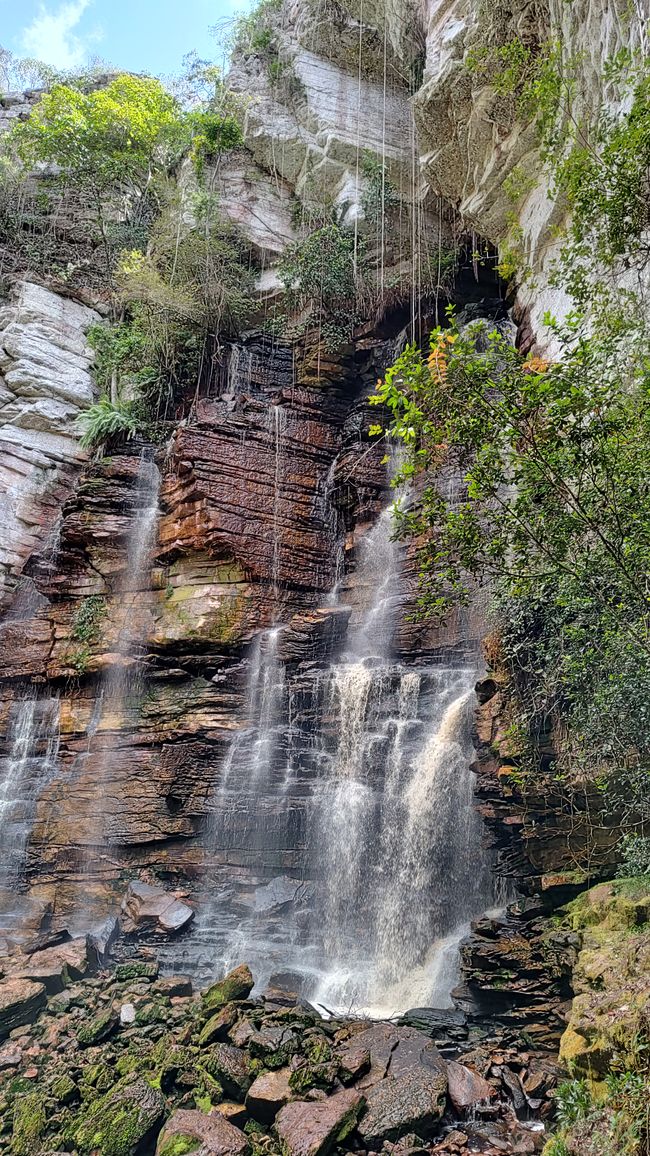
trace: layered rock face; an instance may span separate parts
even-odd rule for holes
[[[30,773],[41,749],[36,729],[19,740],[27,696],[37,694],[44,678],[57,700],[57,772],[40,783],[27,869],[34,886],[36,921],[48,912],[63,923],[78,906],[81,891],[92,901],[88,880],[116,882],[123,866],[154,865],[173,876],[206,869],[205,851],[194,845],[243,706],[249,666],[241,661],[257,631],[278,621],[284,625],[282,658],[296,669],[337,646],[346,615],[326,604],[344,557],[387,496],[388,479],[381,449],[367,443],[364,395],[371,388],[381,350],[332,368],[337,384],[299,385],[293,350],[260,342],[237,351],[248,367],[244,379],[233,370],[226,398],[200,401],[190,420],[181,425],[164,460],[156,543],[139,588],[128,588],[129,538],[138,515],[134,503],[140,458],[127,451],[85,469],[73,496],[65,503],[56,563],[46,568],[33,558],[28,579],[39,594],[2,624],[6,775],[26,757]],[[125,695],[115,693],[114,672],[141,664],[146,682]],[[297,842],[260,868],[278,871],[300,863],[300,837]],[[134,654],[124,654],[124,632],[136,640]],[[294,798],[290,810],[299,816],[302,803]],[[420,646],[433,647],[436,639],[421,637]]]
[[[0,606],[5,605],[29,557],[43,546],[71,489],[84,455],[79,449],[73,421],[93,400],[94,387],[90,371],[93,355],[85,338],[85,331],[100,318],[88,307],[61,297],[39,285],[20,281],[15,287],[12,300],[0,312],[0,493],[2,497],[3,518],[0,530]]]

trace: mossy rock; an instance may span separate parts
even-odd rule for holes
[[[187,1156],[187,1154],[196,1151],[201,1145],[201,1141],[196,1137],[185,1135],[177,1135],[170,1138],[163,1143],[162,1147],[158,1147],[156,1156]]]
[[[169,1001],[162,998],[161,999],[140,1005],[137,1010],[135,1019],[135,1023],[139,1026],[145,1026],[151,1024],[167,1023],[169,1008]]]
[[[72,1078],[67,1073],[63,1073],[52,1082],[50,1090],[53,1097],[61,1104],[65,1105],[70,1103],[79,1098],[80,1094],[78,1086]]]
[[[251,1078],[248,1055],[242,1050],[227,1044],[217,1043],[210,1050],[201,1054],[200,1063],[201,1069],[221,1085],[226,1094],[238,1101],[243,1100],[252,1082]]]
[[[113,1008],[109,1008],[95,1017],[89,1022],[81,1026],[77,1033],[78,1043],[83,1047],[93,1046],[107,1039],[117,1027],[118,1018]]]
[[[11,1144],[11,1151],[17,1156],[33,1156],[40,1146],[38,1142],[46,1130],[47,1124],[47,1116],[44,1098],[38,1091],[17,1098],[14,1105],[13,1118],[13,1132]]]
[[[222,980],[209,987],[202,995],[202,999],[204,1010],[211,1013],[234,1001],[247,999],[254,985],[254,980],[248,965],[243,964],[231,972]]]
[[[85,1068],[82,1074],[81,1088],[84,1099],[93,1098],[97,1092],[102,1093],[106,1091],[114,1085],[116,1081],[111,1067],[104,1063],[96,1063]]]
[[[119,964],[115,967],[114,977],[117,982],[124,982],[139,979],[154,981],[158,978],[159,971],[159,967],[157,963],[149,963],[135,961],[131,962]]]
[[[122,1080],[97,1101],[92,1104],[82,1120],[73,1122],[67,1138],[78,1150],[81,1155],[97,1152],[101,1156],[132,1156],[148,1142],[152,1142],[164,1119],[166,1111],[166,1102],[161,1092],[153,1087],[143,1078],[129,1076]]]

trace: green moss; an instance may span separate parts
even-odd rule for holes
[[[119,982],[131,981],[137,979],[154,980],[158,977],[159,969],[157,964],[134,961],[133,962],[118,964],[115,969],[114,976],[115,980]]]
[[[108,1038],[115,1028],[117,1024],[117,1018],[111,1006],[107,1010],[94,1018],[88,1023],[83,1025],[77,1032],[77,1040],[82,1047],[91,1046],[100,1042]]]
[[[149,1002],[138,1007],[135,1021],[137,1025],[142,1026],[150,1024],[165,1023],[167,1018],[168,1004],[167,1000],[167,1005],[161,1000]]]
[[[161,1094],[142,1079],[134,1079],[128,1076],[98,1100],[93,1103],[82,1120],[76,1119],[68,1130],[67,1139],[84,1156],[97,1150],[100,1156],[132,1156],[162,1121],[165,1113],[165,1101]]]
[[[214,984],[203,993],[202,1000],[204,1009],[211,1012],[220,1009],[230,1002],[246,999],[253,987],[253,978],[247,966],[243,965],[230,973],[222,980]]]
[[[200,1145],[200,1140],[195,1137],[187,1135],[176,1135],[163,1143],[158,1151],[157,1156],[183,1156],[196,1150]]]
[[[76,1084],[68,1074],[64,1073],[52,1082],[51,1089],[52,1094],[57,1101],[63,1104],[67,1104],[73,1101],[79,1094],[79,1090]]]
[[[13,1122],[12,1152],[19,1156],[32,1156],[39,1146],[38,1141],[46,1130],[47,1122],[44,1100],[40,1093],[34,1092],[17,1099],[14,1107]]]

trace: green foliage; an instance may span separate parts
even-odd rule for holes
[[[72,625],[71,636],[74,640],[85,643],[92,644],[98,641],[101,621],[106,613],[106,605],[102,596],[93,595],[83,599],[75,614]]]
[[[231,46],[243,55],[262,56],[272,54],[275,32],[275,18],[282,8],[282,0],[262,0],[254,5],[250,12],[242,15],[236,20],[231,40]]]
[[[243,135],[238,116],[233,112],[218,113],[209,109],[188,113],[188,122],[192,133],[191,155],[198,172],[201,173],[206,162],[213,161],[224,152],[240,147],[243,143]]]
[[[621,847],[621,858],[617,874],[623,878],[646,876],[650,876],[650,837],[633,834],[629,834],[624,837]]]
[[[588,1114],[592,1105],[592,1096],[588,1083],[584,1080],[568,1080],[559,1085],[555,1094],[555,1106],[557,1120],[561,1127],[568,1127]]]
[[[650,1156],[650,1111],[648,1103],[648,1072],[647,1064],[640,1070],[609,1074],[600,1096],[596,1099],[592,1098],[586,1081],[568,1081],[560,1085],[556,1093],[557,1116],[560,1129],[544,1148],[543,1156],[570,1156],[581,1153],[603,1156]]]
[[[334,347],[348,341],[358,318],[358,302],[360,291],[360,278],[358,274],[357,263],[363,254],[358,240],[355,254],[355,240],[353,231],[332,223],[322,226],[286,250],[278,267],[279,276],[286,288],[288,306],[296,311],[309,310],[313,323],[318,325],[326,343]]]
[[[542,749],[551,723],[562,720],[556,774],[602,776],[612,811],[646,807],[650,760],[650,607],[645,576],[650,566],[650,494],[646,485],[650,464],[650,380],[643,346],[635,358],[629,335],[613,318],[612,330],[591,334],[576,316],[563,327],[549,323],[562,347],[562,358],[552,366],[535,359],[525,362],[505,338],[475,323],[460,333],[454,323],[433,333],[429,358],[410,345],[377,388],[376,402],[388,407],[392,420],[389,431],[411,450],[405,473],[424,476],[422,498],[400,517],[402,532],[420,541],[421,611],[441,615],[469,598],[477,583],[498,584],[497,610],[506,664],[519,691],[523,728]],[[463,479],[462,491],[451,499],[447,480],[449,468]]]
[[[386,172],[386,163],[374,153],[368,150],[364,150],[361,163],[361,171],[364,178],[364,187],[362,197],[362,206],[366,220],[375,225],[379,225],[388,213],[400,205],[400,198],[396,188],[389,179]]]
[[[556,187],[567,197],[572,214],[570,235],[558,275],[579,303],[588,300],[603,269],[623,267],[630,260],[646,262],[649,255],[645,234],[650,222],[650,71],[646,66],[628,71],[629,110],[617,118],[604,111],[594,129],[575,131],[572,147],[556,167]]]
[[[142,431],[143,422],[140,410],[136,402],[130,401],[111,402],[109,398],[105,396],[80,414],[76,423],[81,432],[80,445],[85,449],[93,448],[118,436],[129,440]]]
[[[145,186],[165,144],[170,142],[179,122],[179,112],[176,102],[157,79],[124,74],[117,77],[104,88],[85,93],[66,84],[59,84],[43,96],[26,121],[20,123],[11,132],[11,142],[26,165],[31,168],[38,163],[56,164],[64,170],[67,177],[78,184],[88,186],[100,196],[117,183],[126,183],[140,190]]]

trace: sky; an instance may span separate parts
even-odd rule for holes
[[[221,62],[222,53],[210,28],[246,6],[245,0],[0,0],[0,45],[18,56],[35,57],[59,69],[78,69],[97,57],[114,67],[160,75],[169,75],[179,71],[183,56],[195,49],[201,57]]]

